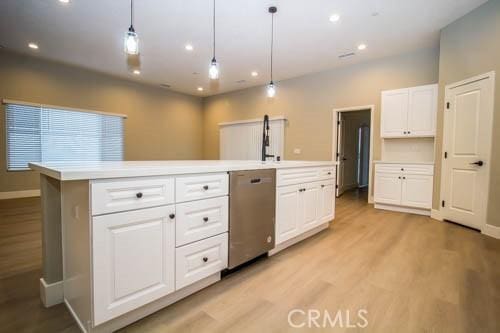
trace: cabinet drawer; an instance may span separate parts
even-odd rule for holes
[[[375,165],[375,172],[390,173],[406,174],[429,175],[433,175],[433,169],[434,169],[433,165],[421,164],[392,164],[394,163],[386,164],[381,164],[379,163]]]
[[[174,181],[172,177],[145,177],[143,178],[130,178],[107,180],[94,180],[91,184],[92,215],[98,215],[108,213],[144,208],[169,204],[174,203]]]
[[[189,243],[216,235],[228,231],[228,196],[214,198],[184,203],[176,205],[176,246],[184,245]]]
[[[227,268],[228,260],[228,233],[215,236],[199,241],[180,247],[176,249],[176,291],[193,283]]]
[[[325,167],[319,169],[319,179],[321,180],[330,179],[334,179],[335,177],[335,167]]]
[[[312,182],[316,181],[320,179],[320,168],[316,167],[309,167],[305,168],[295,168],[283,169],[277,170],[277,186],[295,185],[296,184]]]
[[[210,174],[179,177],[176,178],[176,202],[182,202],[227,195],[228,193],[228,173],[218,173],[216,174]]]

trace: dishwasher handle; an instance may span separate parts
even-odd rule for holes
[[[256,184],[261,182],[261,178],[253,178],[255,179],[251,179],[250,182],[252,184]]]

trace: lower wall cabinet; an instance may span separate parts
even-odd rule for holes
[[[278,187],[276,191],[277,195],[276,230],[276,243],[280,244],[320,225],[330,221],[334,218],[334,179],[329,179],[331,180]]]
[[[97,325],[167,295],[175,290],[175,265],[175,207],[167,206],[99,216],[93,218],[92,236],[94,324]]]
[[[417,209],[416,213],[429,213],[432,206],[433,178],[433,165],[391,164],[384,164],[380,163],[375,166],[374,200],[376,208],[392,208],[397,211],[399,207],[405,207]],[[419,209],[424,211],[418,211]]]

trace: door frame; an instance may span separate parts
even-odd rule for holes
[[[446,122],[450,120],[446,111],[446,102],[451,90],[452,89],[479,81],[488,80],[490,84],[492,103],[491,102],[492,114],[494,118],[495,92],[495,71],[491,71],[486,73],[485,73],[456,82],[449,84],[445,86],[443,106],[443,127],[441,153],[440,178],[440,190],[439,207],[438,205],[440,219],[443,220],[444,218],[442,210],[441,203],[445,195],[445,183],[444,170],[443,166],[445,162],[444,153],[448,147],[444,145],[450,143],[444,138],[445,134]],[[488,226],[487,221],[489,193],[489,181],[486,184],[485,194],[486,192],[486,200],[484,217],[480,224],[480,229],[483,234]],[[491,170],[489,162],[486,167],[487,167],[488,180],[491,180]],[[493,147],[493,142],[490,148],[490,162],[491,162]],[[491,122],[492,130],[492,137],[489,139],[493,140],[493,121]]]
[[[368,203],[373,203],[373,191],[372,193],[373,185],[373,143],[373,129],[374,119],[375,105],[360,105],[362,106],[357,106],[341,108],[336,108],[332,109],[333,116],[332,119],[332,147],[331,160],[338,163],[336,153],[337,155],[338,145],[337,139],[338,137],[337,128],[338,114],[342,112],[361,111],[369,110],[370,114],[370,140],[369,155],[370,153],[369,162],[369,169],[368,192]],[[338,183],[338,176],[336,174],[336,186]],[[338,174],[338,168],[336,169]],[[335,191],[336,194],[336,188]]]

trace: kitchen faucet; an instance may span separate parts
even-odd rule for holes
[[[274,157],[274,155],[268,155],[266,151],[266,147],[269,147],[269,132],[270,128],[269,123],[269,117],[270,116],[266,115],[264,116],[263,125],[262,148],[261,153],[262,151],[261,158],[261,159],[264,163],[266,160],[266,158],[270,157]]]

